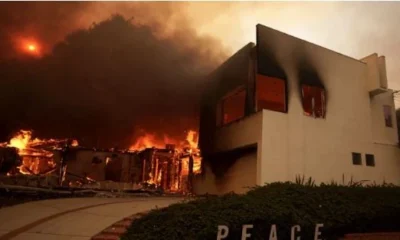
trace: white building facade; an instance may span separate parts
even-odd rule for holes
[[[200,122],[200,146],[204,155],[203,176],[197,178],[194,184],[194,193],[224,193],[232,191],[239,193],[246,192],[251,186],[280,181],[295,181],[296,176],[312,177],[317,183],[334,181],[338,183],[363,180],[378,183],[389,183],[400,184],[400,155],[393,92],[388,88],[384,57],[373,54],[361,60],[354,59],[261,25],[257,25],[257,44],[248,44],[229,59],[210,76],[210,84],[204,96]]]

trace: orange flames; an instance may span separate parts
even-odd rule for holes
[[[196,131],[190,130],[189,130],[187,134],[187,135],[186,139],[189,144],[192,150],[193,149],[197,149],[198,147],[198,138],[196,137],[197,133]]]
[[[134,151],[141,151],[147,148],[158,148],[150,152],[152,156],[143,160],[142,173],[147,177],[143,177],[141,181],[147,181],[147,183],[155,185],[171,191],[184,191],[188,185],[186,183],[189,178],[189,163],[193,158],[193,175],[201,172],[201,160],[200,151],[198,147],[198,133],[193,130],[186,131],[186,136],[179,139],[170,137],[166,135],[158,138],[156,134],[145,133],[132,144],[129,150]],[[53,150],[57,149],[61,149],[61,146],[68,142],[72,146],[78,146],[78,142],[74,140],[71,142],[66,139],[44,139],[32,138],[32,131],[25,130],[21,130],[7,143],[0,144],[0,147],[13,147],[17,149],[22,160],[22,164],[8,173],[9,176],[17,172],[28,175],[34,174],[35,175],[46,174],[56,170],[57,165],[54,161]],[[106,165],[114,165],[112,157],[106,157],[105,161]],[[91,183],[96,181],[86,175],[82,179]],[[169,145],[174,145],[174,151],[170,151]]]
[[[143,150],[147,148],[153,148],[151,147],[160,148],[164,148],[165,146],[165,142],[155,138],[157,137],[153,134],[145,133],[144,136],[140,136],[136,141],[129,149],[133,151],[139,151]],[[166,138],[165,136],[164,139]]]
[[[32,133],[31,131],[21,130],[18,134],[11,139],[9,144],[8,145],[8,146],[18,148],[16,149],[22,150],[26,148],[27,148],[28,144],[30,141]]]
[[[201,162],[200,151],[198,147],[198,136],[196,131],[190,130],[189,130],[187,134],[186,140],[189,144],[189,152],[193,154],[194,162],[193,169],[194,173],[199,173],[201,169]]]
[[[79,144],[77,140],[73,140],[71,144],[71,146],[76,147],[79,145]]]
[[[147,148],[158,148],[162,149],[166,147],[167,144],[174,144],[178,151],[183,151],[184,148],[189,149],[189,151],[193,150],[198,148],[198,143],[197,132],[193,130],[189,130],[186,135],[186,139],[184,141],[180,141],[170,137],[166,135],[163,136],[163,139],[157,138],[155,134],[146,133],[142,136],[138,137],[136,141],[129,149],[129,150],[134,151],[141,151]]]
[[[39,138],[32,139],[32,131],[26,130],[21,130],[7,143],[0,144],[0,146],[13,147],[17,149],[19,154],[22,159],[22,164],[17,168],[21,174],[40,174],[44,172],[48,172],[52,170],[57,166],[53,159],[53,152],[39,148],[37,147],[41,146],[45,146],[52,145],[54,150],[54,145],[67,141],[64,139],[61,140],[57,139],[37,139]],[[77,146],[78,142],[75,140],[73,140],[71,146]]]
[[[148,148],[166,149],[168,144],[170,144],[175,146],[174,158],[176,162],[173,163],[175,169],[177,169],[179,164],[181,163],[180,181],[185,181],[189,174],[189,167],[190,155],[193,159],[193,173],[196,174],[201,172],[201,160],[200,151],[198,148],[198,136],[197,132],[193,130],[186,131],[186,137],[181,140],[171,138],[165,135],[161,138],[157,138],[155,134],[146,133],[139,137],[136,141],[129,149],[133,151],[141,151]],[[154,184],[158,186],[162,185],[163,180],[162,179],[169,174],[167,168],[163,168],[160,160],[156,157],[153,162],[148,162],[151,166],[151,170],[149,174],[149,178],[146,182],[149,184]],[[178,186],[178,181],[173,180],[173,182],[170,191],[179,191],[182,186]]]

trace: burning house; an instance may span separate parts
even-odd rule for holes
[[[190,192],[192,186],[189,182],[195,174],[200,172],[201,159],[194,131],[189,131],[187,139],[181,142],[177,141],[178,145],[166,143],[163,148],[161,142],[156,142],[151,138],[145,136],[141,138],[129,149],[96,149],[79,146],[78,141],[69,139],[57,140],[52,139],[48,140],[31,139],[31,131],[22,131],[8,142],[0,145],[0,167],[3,181],[10,182],[11,177],[32,176],[53,176],[57,181],[50,183],[55,186],[72,187],[110,188],[119,189],[155,188],[171,192]]]
[[[386,182],[400,184],[400,153],[395,115],[393,90],[389,89],[386,76],[385,57],[373,54],[360,60],[354,59],[275,30],[258,24],[256,30],[257,42],[246,45],[211,74],[208,88],[204,95],[200,120],[200,146],[202,151],[204,166],[204,176],[195,182],[195,193],[222,193],[233,191],[241,193],[248,191],[246,187],[279,181],[295,181],[297,176],[312,177],[316,183],[335,181],[342,182],[365,180],[378,183]]]

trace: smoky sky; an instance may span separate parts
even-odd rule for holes
[[[54,137],[66,135],[92,139],[86,145],[122,145],[133,140],[138,133],[134,129],[147,127],[149,131],[176,134],[188,126],[197,127],[195,109],[202,82],[201,78],[234,52],[251,41],[255,41],[255,26],[259,23],[322,46],[359,59],[375,52],[386,56],[389,87],[399,90],[400,82],[396,79],[399,74],[400,50],[398,24],[400,20],[400,4],[395,2],[94,2],[0,2],[0,141],[6,140],[13,131],[21,127],[34,128],[36,135]],[[122,23],[112,23],[121,27],[116,33],[98,25],[114,14],[120,14],[133,25],[133,30]],[[41,52],[39,58],[30,59],[21,49],[23,42],[36,41]],[[152,108],[160,103],[157,111]],[[84,29],[78,34],[74,32]],[[153,96],[142,101],[147,96]]]
[[[170,136],[183,137],[185,130],[198,128],[198,104],[206,74],[213,70],[226,56],[220,43],[210,38],[198,36],[195,30],[178,11],[184,4],[158,4],[157,8],[139,3],[131,5],[83,2],[48,3],[20,2],[18,3],[0,3],[0,50],[3,52],[0,65],[0,140],[7,140],[18,128],[33,129],[38,137],[76,137],[85,145],[99,147],[127,147],[144,131],[161,135],[166,134]],[[28,55],[19,49],[18,38],[29,38],[38,43],[41,49],[40,57]]]

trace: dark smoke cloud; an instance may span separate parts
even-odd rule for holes
[[[184,136],[184,130],[197,128],[198,101],[206,74],[214,68],[226,57],[220,44],[214,40],[197,36],[196,31],[179,11],[185,4],[105,3],[38,3],[1,3],[0,34],[1,38],[0,47],[5,52],[0,69],[0,140],[5,140],[15,131],[21,128],[33,128],[40,137],[78,137],[85,145],[98,147],[129,146],[142,128],[150,132],[179,137]],[[24,57],[15,46],[14,39],[21,35],[33,36],[40,43],[45,55],[38,59]],[[110,18],[112,12],[122,13]]]

